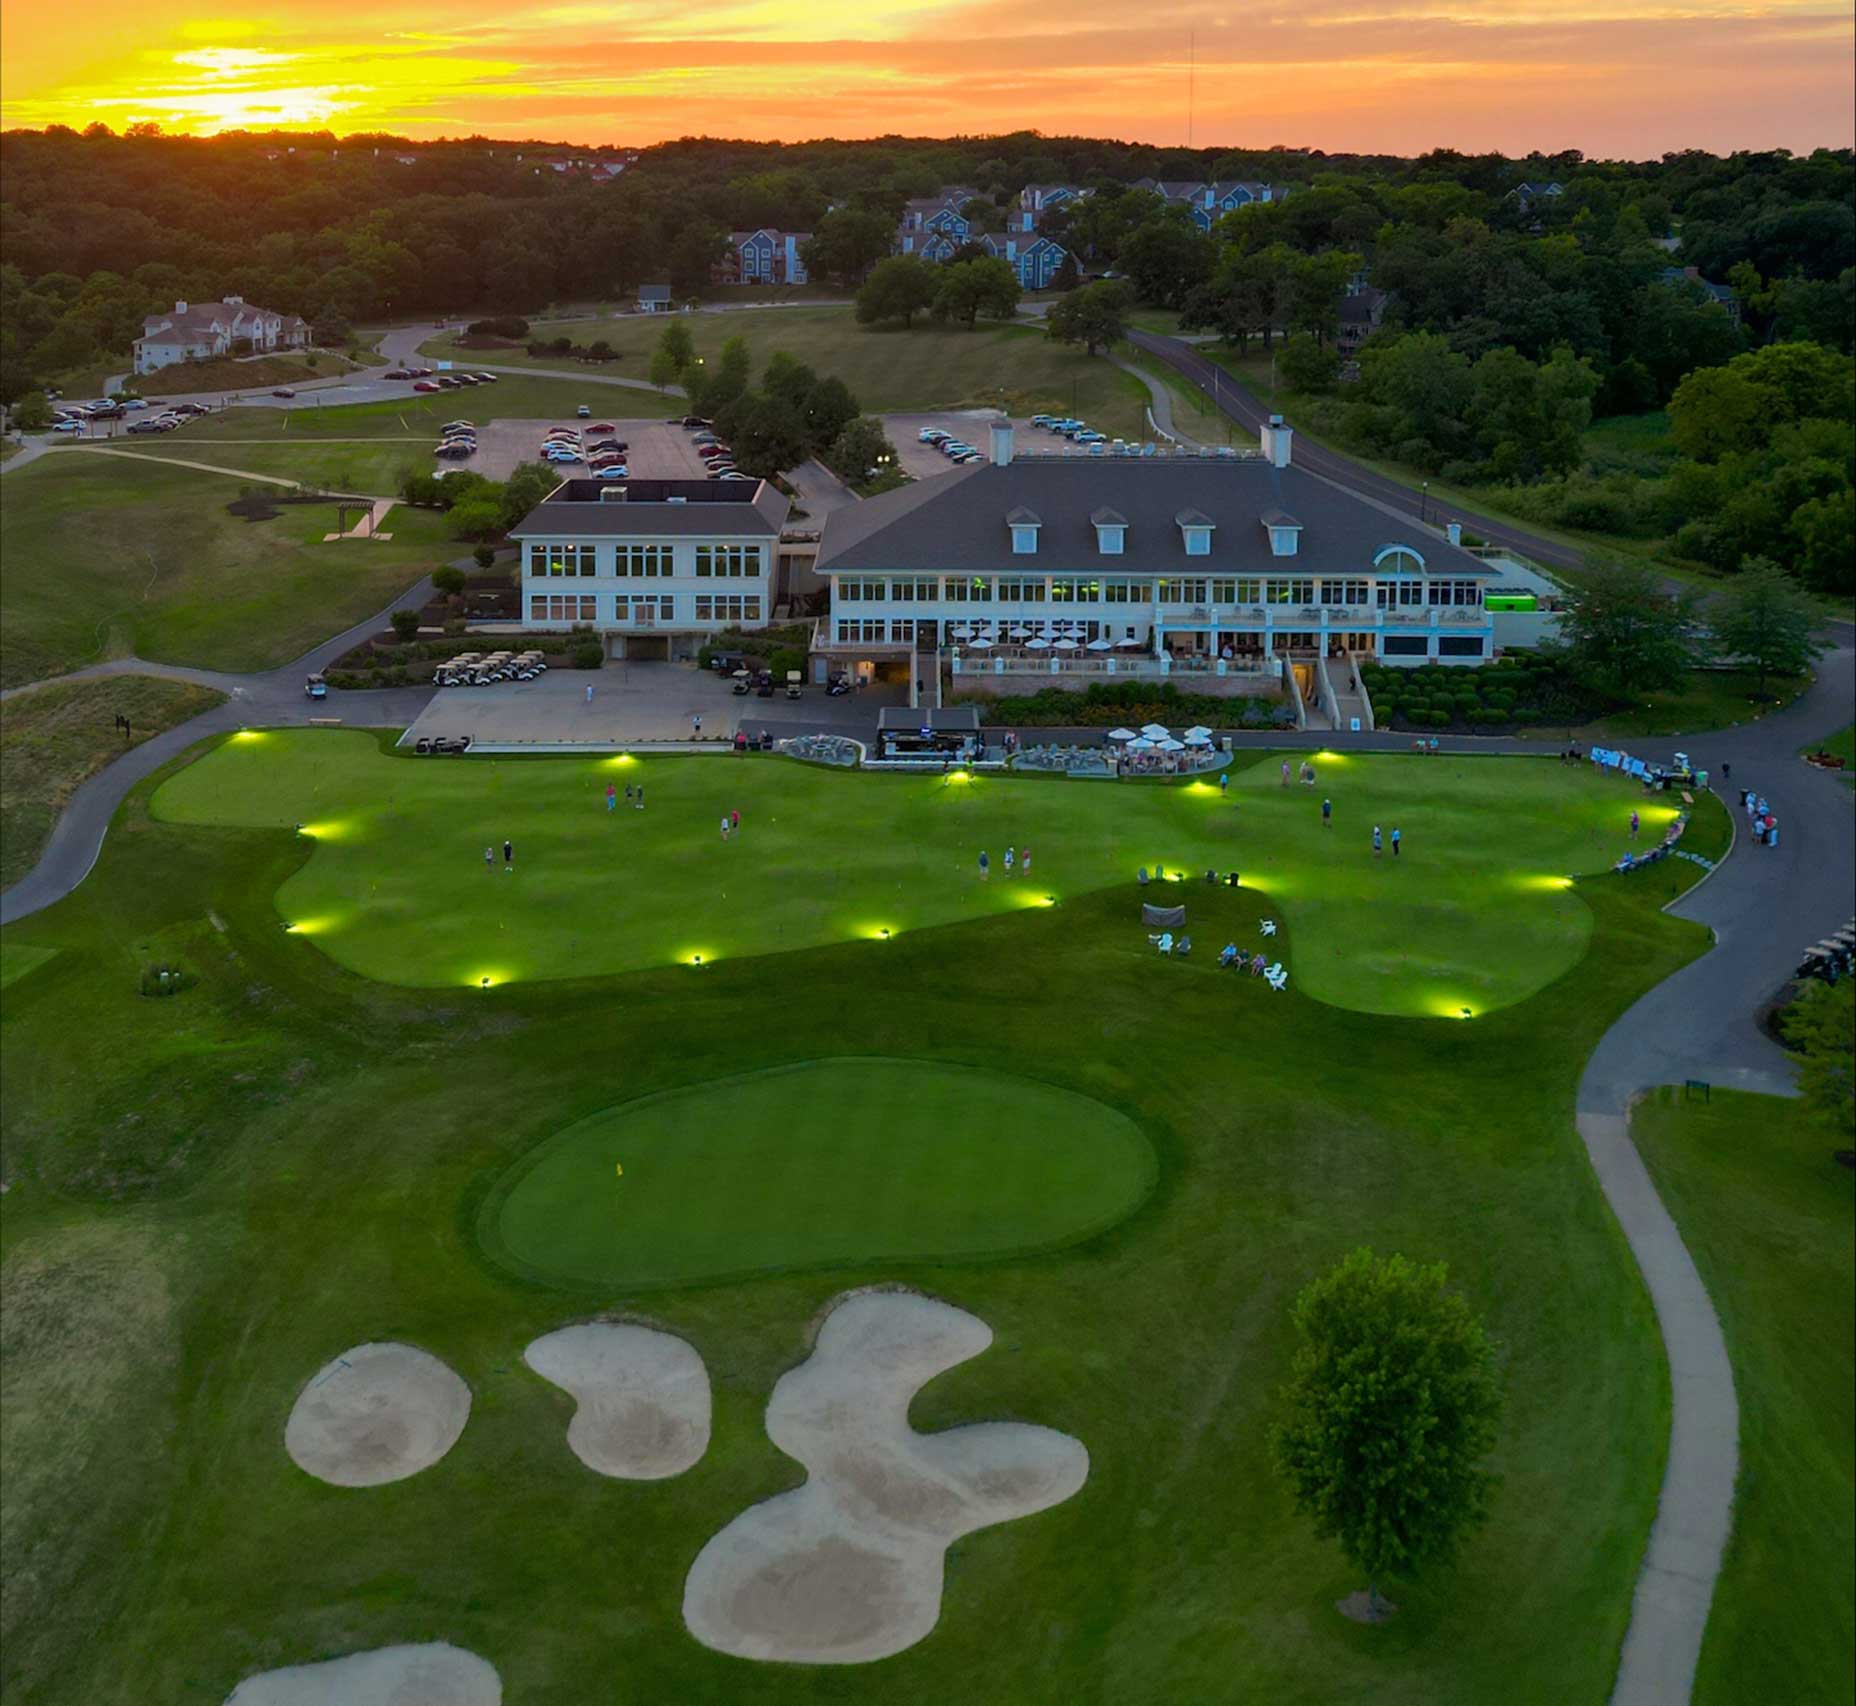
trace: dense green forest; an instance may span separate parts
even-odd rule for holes
[[[965,185],[977,224],[996,227],[1024,184],[1064,182],[1093,191],[1045,225],[1092,275],[1125,277],[1138,301],[1242,351],[1267,350],[1320,429],[1352,447],[1458,483],[1512,488],[1512,503],[1544,523],[1672,541],[1685,557],[1729,571],[1751,550],[1773,556],[1822,591],[1852,590],[1852,327],[1856,322],[1856,164],[1850,151],[1672,154],[1648,163],[1433,152],[1413,159],[1300,151],[1186,151],[1026,133],[945,141],[900,138],[784,145],[689,139],[630,154],[544,143],[411,142],[388,136],[115,134],[96,126],[0,136],[0,402],[124,354],[148,311],[229,294],[307,318],[332,341],[370,319],[488,309],[529,314],[550,304],[614,299],[644,280],[668,279],[681,295],[703,292],[728,230],[765,225],[815,233],[808,257],[820,282],[852,289],[885,253],[904,200]],[[1133,181],[1263,180],[1291,193],[1226,215],[1208,233]],[[1582,437],[1593,421],[1666,409],[1679,430],[1642,463],[1594,467]],[[1381,325],[1345,367],[1335,344],[1345,292],[1367,282],[1388,294]],[[625,166],[605,182],[555,162]],[[1679,269],[1734,291],[1731,310]]]

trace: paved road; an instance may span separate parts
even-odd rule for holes
[[[1298,437],[1293,449],[1293,461],[1339,486],[1435,524],[1453,518],[1492,543],[1509,547],[1548,567],[1577,568],[1582,564],[1582,553],[1502,521],[1438,501],[1426,501],[1423,494],[1326,447]],[[1255,395],[1183,340],[1130,329],[1128,339],[1136,347],[1163,360],[1205,392],[1228,418],[1254,434],[1271,411]]]

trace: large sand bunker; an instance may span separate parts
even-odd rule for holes
[[[227,1699],[226,1706],[500,1706],[503,1696],[497,1671],[484,1659],[447,1643],[390,1646],[329,1661],[264,1672],[244,1680]]]
[[[645,1480],[681,1475],[702,1457],[710,1438],[711,1394],[706,1368],[696,1350],[680,1338],[640,1326],[588,1323],[560,1329],[532,1342],[523,1354],[530,1368],[574,1397],[578,1405],[567,1432],[568,1445],[585,1465],[604,1476]]]
[[[1088,1455],[1079,1441],[1052,1429],[1018,1424],[981,1424],[921,1436],[907,1424],[909,1402],[927,1380],[985,1351],[993,1336],[982,1320],[932,1299],[894,1292],[861,1294],[838,1305],[823,1325],[811,1359],[779,1380],[766,1410],[769,1436],[810,1471],[805,1485],[750,1508],[712,1538],[697,1557],[686,1581],[683,1611],[687,1627],[706,1646],[741,1657],[803,1663],[860,1663],[891,1656],[927,1636],[939,1618],[946,1546],[975,1529],[1035,1513],[1073,1496],[1088,1475]]]
[[[442,1361],[417,1347],[388,1342],[360,1344],[334,1359],[315,1375],[298,1398],[286,1425],[285,1444],[291,1458],[306,1472],[334,1485],[371,1488],[410,1477],[440,1460],[456,1442],[468,1419],[472,1399],[467,1384]]]

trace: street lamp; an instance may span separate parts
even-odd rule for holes
[[[1428,480],[1421,482],[1421,520],[1428,520]]]

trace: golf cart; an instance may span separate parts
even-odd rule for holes
[[[788,670],[787,677],[785,695],[789,700],[799,700],[802,696],[802,675],[800,671],[794,670]]]
[[[312,700],[321,700],[327,697],[328,687],[324,676],[319,672],[310,674],[306,679],[304,691],[307,697]]]
[[[828,696],[844,696],[852,691],[852,682],[848,673],[840,672],[831,676],[827,686]]]
[[[735,696],[747,696],[750,691],[752,678],[750,672],[745,667],[733,671],[733,680],[732,691]]]
[[[761,671],[756,678],[756,696],[764,698],[772,698],[774,689],[772,676],[770,671]]]

